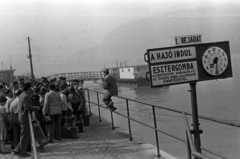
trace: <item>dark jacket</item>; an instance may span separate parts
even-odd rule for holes
[[[106,90],[108,91],[105,93],[105,97],[107,94],[107,96],[111,96],[118,95],[118,89],[115,78],[110,75],[107,75],[104,79],[104,81],[102,87]]]
[[[83,87],[82,87],[78,89],[78,92],[81,96],[83,103],[82,101],[84,107],[86,102],[85,96],[85,92]]]
[[[39,109],[37,108],[33,105],[32,99],[31,101],[31,96],[27,95],[23,93],[22,94],[21,96],[20,94],[19,101],[20,105],[19,103],[20,108],[19,108],[20,110],[18,114],[19,121],[22,122],[28,122],[28,111],[35,111]]]
[[[40,106],[40,99],[39,95],[33,94],[31,97],[32,101],[34,106]]]

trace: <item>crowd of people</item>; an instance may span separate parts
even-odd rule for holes
[[[62,77],[50,79],[43,77],[41,79],[26,81],[22,78],[11,83],[5,83],[0,81],[0,153],[4,155],[12,152],[6,149],[6,144],[9,144],[13,150],[14,155],[17,155],[22,158],[32,156],[26,152],[31,152],[30,139],[31,135],[30,131],[29,112],[34,120],[30,122],[37,121],[39,129],[35,129],[34,133],[39,146],[37,148],[38,151],[44,151],[44,145],[54,142],[54,139],[60,141],[62,137],[62,128],[71,127],[75,127],[75,124],[82,127],[82,131],[85,132],[84,125],[84,120],[89,114],[86,105],[85,93],[83,87],[84,81],[76,79],[71,81],[71,83],[67,83],[66,78]],[[113,96],[118,95],[118,90],[115,78],[110,75],[109,69],[102,70],[104,76],[102,87],[106,91],[103,98],[103,102],[110,111],[114,111],[117,109],[114,104],[111,98]],[[41,132],[44,138],[46,142],[41,141]],[[41,130],[40,134],[35,132]]]
[[[22,78],[17,81],[7,84],[3,82],[0,83],[0,154],[6,154],[10,153],[6,148],[5,144],[10,144],[12,149],[14,149],[14,154],[20,157],[28,157],[31,155],[26,151],[31,151],[30,140],[30,129],[28,112],[34,112],[41,128],[47,139],[47,143],[53,143],[55,139],[61,141],[61,128],[69,124],[66,119],[73,116],[73,123],[82,124],[84,132],[84,122],[83,117],[87,115],[87,110],[85,105],[86,101],[83,87],[84,81],[77,79],[68,84],[65,77],[59,77],[59,79],[54,78],[50,80],[43,76],[41,79],[37,80],[26,81]],[[38,148],[39,152],[44,148],[40,145]]]

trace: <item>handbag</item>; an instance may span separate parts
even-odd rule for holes
[[[51,121],[51,119],[50,115],[44,115],[45,121],[46,123]]]

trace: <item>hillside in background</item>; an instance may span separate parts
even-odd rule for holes
[[[47,69],[38,63],[38,55],[42,53],[36,53],[32,50],[34,54],[34,69],[38,77],[54,74],[66,72],[97,71],[102,70],[104,66],[109,67],[116,67],[116,61],[124,63],[126,61],[127,65],[131,65],[146,64],[143,59],[143,56],[147,49],[153,48],[157,48],[174,46],[174,36],[197,34],[202,34],[202,39],[203,43],[223,41],[230,41],[230,46],[231,54],[235,54],[240,53],[240,36],[239,32],[240,28],[240,20],[239,22],[240,11],[239,6],[223,5],[207,7],[206,5],[188,9],[177,9],[173,11],[165,13],[157,13],[149,17],[136,20],[121,26],[110,32],[105,37],[98,45],[83,50],[79,49],[77,53],[68,54],[64,57],[59,57],[57,56],[51,59],[46,57],[43,59],[48,67]],[[20,57],[18,63],[14,64],[14,68],[25,68],[29,71],[29,64],[26,63],[26,57]]]
[[[143,56],[147,49],[152,48],[156,48],[174,46],[174,36],[197,34],[202,34],[202,39],[203,43],[223,41],[230,41],[230,49],[232,54],[240,52],[240,36],[239,32],[240,28],[240,24],[239,20],[240,10],[235,6],[221,6],[223,7],[209,8],[205,7],[201,8],[186,10],[180,10],[162,15],[155,15],[151,17],[135,21],[119,27],[107,35],[99,45],[85,50],[82,50],[81,53],[77,53],[73,56],[81,58],[82,55],[91,55],[90,59],[98,59],[91,64],[103,66],[104,62],[107,67],[116,66],[116,60],[121,61],[126,61],[128,65],[143,64]]]

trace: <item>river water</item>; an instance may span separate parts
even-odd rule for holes
[[[198,111],[199,115],[202,115],[227,121],[231,122],[240,123],[240,84],[239,86],[240,78],[240,73],[238,73],[238,60],[233,58],[233,78],[210,81],[206,81],[197,83],[197,95]],[[134,100],[187,112],[192,112],[191,103],[191,98],[189,90],[190,88],[189,84],[182,84],[180,85],[168,86],[159,88],[141,87],[142,88],[123,87],[119,87],[119,96],[126,97]],[[199,119],[200,129],[204,131],[201,135],[201,146],[228,158],[235,159],[239,159],[240,155],[240,129],[238,128],[213,122]],[[158,129],[171,134],[185,140],[185,129],[183,120],[181,114],[175,113],[160,109],[156,109]],[[161,149],[178,158],[186,158],[186,147],[185,143],[167,136],[159,132],[159,144]],[[147,124],[153,125],[153,116],[151,107],[133,102],[129,102],[130,110],[130,115],[131,117]],[[154,131],[134,122],[131,122],[133,135],[139,137],[144,142],[156,145],[155,135]],[[113,100],[118,112],[126,115],[126,103],[123,99],[115,98],[114,96]],[[115,114],[114,115],[114,123],[116,127],[120,127],[128,131],[128,124],[126,119]],[[99,83],[86,82],[85,87],[102,92],[104,92]],[[110,115],[109,111],[101,111],[102,118],[111,121]],[[90,96],[91,100],[97,101],[96,93],[91,93]],[[92,111],[98,115],[97,108],[93,106]],[[99,95],[100,103],[102,105],[102,95]],[[192,120],[190,116],[188,119],[190,125],[192,124]],[[212,157],[211,155],[204,151],[202,152],[205,154]]]

